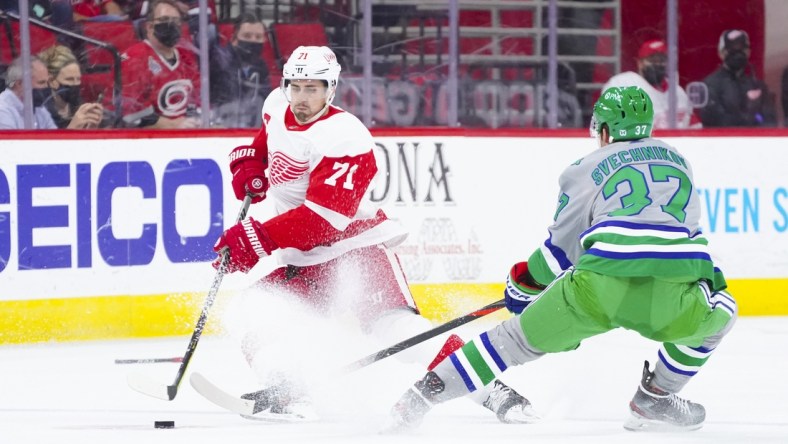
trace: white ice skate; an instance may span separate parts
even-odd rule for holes
[[[702,405],[688,401],[677,396],[659,389],[652,384],[654,374],[649,369],[649,364],[646,360],[641,383],[629,406],[632,417],[625,423],[624,428],[631,431],[649,431],[660,432],[691,431],[701,428],[705,419],[705,410]]]
[[[525,424],[537,422],[541,420],[529,401],[510,387],[499,380],[495,380],[492,384],[492,388],[487,399],[483,402],[483,406],[495,413],[497,417],[502,423],[513,424]]]

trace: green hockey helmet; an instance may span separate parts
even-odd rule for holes
[[[603,124],[607,124],[612,141],[635,140],[651,136],[653,121],[653,104],[647,93],[639,87],[631,86],[629,87],[612,87],[605,90],[594,105],[591,126],[592,136],[596,137],[601,131]]]

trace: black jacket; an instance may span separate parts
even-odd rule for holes
[[[231,45],[213,47],[210,56],[210,93],[213,117],[213,121],[216,125],[229,128],[259,128],[262,121],[261,114],[262,104],[271,90],[268,68],[262,58],[252,61],[242,60]]]
[[[708,101],[705,107],[700,109],[700,117],[704,127],[763,127],[776,126],[776,117],[773,97],[764,82],[745,72],[738,77],[722,65],[718,69],[704,79],[708,92]],[[760,96],[754,99],[748,98],[748,92],[760,90]]]

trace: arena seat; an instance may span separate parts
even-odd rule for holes
[[[132,21],[119,21],[117,22],[83,22],[82,26],[84,35],[93,39],[112,44],[122,54],[128,47],[140,41],[138,40]],[[112,65],[113,59],[109,52],[96,47],[92,45],[88,45],[86,52],[86,62],[90,65],[97,65],[101,64]]]
[[[21,45],[19,27],[19,23],[14,21],[3,21],[0,30],[0,63],[8,64],[14,59],[13,54],[19,55]],[[30,26],[31,53],[36,54],[42,50],[55,44],[56,38],[52,32],[36,26]],[[11,42],[8,38],[6,26],[10,26]]]
[[[329,41],[324,26],[320,23],[275,23],[271,25],[271,45],[273,49],[275,57],[280,68],[282,67],[292,52],[299,46],[329,46]]]
[[[223,22],[217,24],[217,31],[218,43],[221,45],[229,44],[232,39],[233,30],[234,26],[232,22]]]

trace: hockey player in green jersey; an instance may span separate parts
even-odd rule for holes
[[[700,204],[692,182],[693,172],[687,160],[674,148],[651,136],[653,113],[651,99],[638,87],[616,87],[605,90],[594,107],[591,131],[601,147],[568,167],[560,176],[558,206],[547,240],[524,262],[515,264],[507,278],[505,293],[507,307],[518,315],[473,339],[414,384],[392,408],[393,428],[416,427],[432,406],[472,392],[496,379],[507,368],[534,360],[546,354],[574,350],[585,339],[620,327],[633,330],[649,339],[662,343],[653,372],[646,361],[640,384],[629,406],[632,416],[625,426],[628,430],[694,430],[701,427],[705,419],[705,408],[676,395],[703,365],[736,321],[737,311],[735,300],[724,291],[726,284],[721,272],[715,267],[699,228]]]

